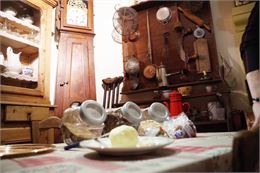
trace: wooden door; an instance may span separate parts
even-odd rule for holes
[[[56,88],[55,101],[55,105],[57,105],[57,108],[55,112],[56,115],[61,117],[65,109],[68,108],[73,101],[79,101],[81,102],[88,99],[96,100],[95,77],[94,67],[93,52],[93,34],[82,34],[65,32],[61,32],[59,44],[58,66],[57,73]]]

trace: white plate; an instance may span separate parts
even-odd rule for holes
[[[95,140],[87,140],[83,141],[80,143],[81,147],[86,148],[88,148],[94,150],[100,154],[109,155],[119,156],[130,155],[136,155],[148,153],[153,152],[163,147],[172,143],[173,141],[174,140],[166,137],[139,137],[139,141],[136,147],[126,148],[116,148],[111,146],[111,143],[109,138],[102,138],[98,140],[101,142],[99,142]]]

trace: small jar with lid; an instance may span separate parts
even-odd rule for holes
[[[104,125],[104,121],[106,120],[107,116],[107,115],[104,108],[97,102],[93,100],[87,100],[82,103],[78,102],[71,103],[71,107],[65,110],[62,119],[62,125],[61,127],[63,139],[65,143],[69,145],[78,142],[82,141],[82,140],[95,138],[101,135],[103,131]]]
[[[153,102],[150,106],[142,109],[144,120],[151,120],[155,121],[159,123],[161,123],[169,119],[169,114],[170,116],[168,108],[163,104],[159,102]]]
[[[169,119],[169,111],[167,107],[163,104],[159,102],[154,102],[148,107],[142,110],[144,118],[144,121],[141,122],[139,128],[138,127],[138,132],[140,136],[151,136],[164,135],[164,133],[165,132],[161,131],[161,124]]]
[[[129,101],[128,101],[121,107],[115,109],[111,109],[107,111],[107,120],[106,118],[105,124],[104,133],[110,132],[112,129],[121,125],[128,125],[133,127],[137,129],[140,123],[143,119],[143,117],[142,112],[139,106],[133,102]]]

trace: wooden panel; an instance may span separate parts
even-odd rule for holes
[[[8,121],[28,121],[29,119],[28,115],[29,116],[31,116],[31,120],[41,120],[49,116],[49,108],[40,107],[22,106],[11,106],[7,105],[6,108],[6,113],[5,120]]]
[[[188,10],[187,6],[184,4],[188,2],[174,1],[162,1],[152,2],[148,1],[135,7],[138,11],[138,30],[141,36],[134,42],[123,43],[124,65],[127,60],[126,55],[126,48],[128,48],[128,55],[136,54],[140,64],[140,70],[139,77],[140,81],[138,90],[158,87],[158,83],[156,79],[157,78],[149,79],[144,78],[143,74],[143,70],[148,63],[147,52],[148,47],[147,43],[146,12],[149,11],[149,15],[150,31],[151,41],[153,60],[153,64],[158,66],[162,63],[165,65],[167,73],[173,73],[185,69],[189,70],[187,77],[183,78],[183,75],[170,76],[167,78],[169,85],[182,84],[180,83],[199,81],[203,74],[196,70],[196,60],[190,60],[187,65],[181,60],[177,43],[180,35],[174,30],[174,22],[171,20],[168,24],[164,25],[156,20],[156,14],[158,9],[163,6],[166,6],[173,11],[176,5],[181,6],[183,9]],[[193,13],[193,14],[203,20],[211,28],[211,32],[210,32],[204,28],[205,34],[204,38],[208,41],[209,56],[211,68],[211,71],[208,75],[214,79],[219,79],[218,72],[218,58],[217,56],[215,39],[212,21],[210,5],[209,2],[204,1],[201,9]],[[183,47],[187,57],[191,57],[195,52],[193,43],[196,39],[192,33],[185,36],[183,40]],[[196,24],[179,12],[179,18],[185,30],[190,28],[193,32],[197,28]],[[163,34],[167,32],[169,33],[168,46],[168,54],[165,54],[164,39]],[[129,84],[131,81],[126,78],[124,82],[123,92],[127,92],[131,91]]]
[[[55,103],[58,107],[55,111],[55,115],[62,116],[65,109],[68,108],[73,101],[78,101],[82,102],[88,99],[96,100],[95,75],[94,63],[93,54],[93,35],[83,34],[66,33],[62,32],[60,37],[58,65],[57,74],[56,86]]]
[[[15,128],[2,128],[0,129],[1,139],[1,144],[16,143],[23,142],[27,142],[31,141],[31,137],[30,128],[28,127],[19,127]]]

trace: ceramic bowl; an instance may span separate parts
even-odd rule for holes
[[[33,22],[33,20],[32,16],[31,16],[27,14],[23,14],[25,15],[21,15],[20,18],[22,20],[25,22],[29,23],[30,24],[34,23]]]
[[[170,90],[165,90],[161,91],[161,93],[162,97],[167,99],[168,97],[169,99],[169,96],[172,91]]]
[[[6,14],[8,14],[12,16],[16,16],[17,12],[13,7],[8,7],[3,10]]]
[[[177,89],[179,93],[183,96],[187,96],[190,95],[190,94],[192,90],[192,86],[185,86],[181,87],[178,87]]]

